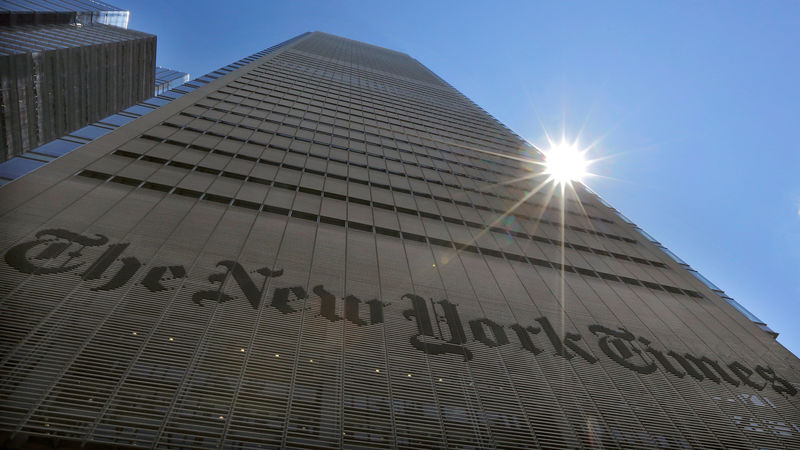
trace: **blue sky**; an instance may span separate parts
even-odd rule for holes
[[[800,123],[800,2],[763,1],[699,2],[402,2],[224,2],[196,0],[178,3],[158,1],[113,1],[115,5],[131,10],[130,28],[158,34],[158,64],[201,75],[306,31],[320,30],[405,52],[419,60],[509,127],[539,147],[547,145],[542,128],[574,138],[580,131],[582,144],[603,138],[589,156],[614,156],[592,167],[594,172],[609,177],[587,179],[587,185],[780,333],[779,341],[800,356],[800,147],[797,136]]]

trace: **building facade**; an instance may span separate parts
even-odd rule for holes
[[[0,26],[35,25],[70,24],[103,24],[124,28],[128,27],[130,12],[97,0],[0,0]]]
[[[22,154],[152,96],[155,80],[156,36],[127,29],[129,13],[98,2],[58,2],[4,1],[0,3],[0,126],[0,162]]]
[[[0,431],[7,446],[64,445],[152,446],[182,448],[341,448],[800,448],[800,361],[723,296],[580,183],[562,192],[544,180],[537,151],[409,55],[317,32],[301,35],[0,188]]]
[[[202,76],[142,101],[132,106],[58,138],[15,157],[0,163],[0,187],[64,155],[81,148],[85,144],[90,142],[176,99],[222,76],[247,64],[280,46],[286,43],[282,43],[261,51]]]

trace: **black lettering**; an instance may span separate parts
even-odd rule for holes
[[[302,286],[293,286],[295,287],[281,288],[276,288],[270,305],[284,314],[295,312],[295,309],[288,305],[289,298],[289,294],[292,293],[299,299],[303,299],[307,298],[307,294],[305,290]]]
[[[412,302],[412,309],[405,310],[402,315],[409,321],[411,317],[415,318],[418,330],[421,335],[430,336],[434,336],[429,314],[427,308],[427,306],[424,299],[414,294],[406,294],[401,298],[409,298]]]
[[[202,306],[202,300],[210,300],[222,303],[231,299],[231,296],[222,292],[222,286],[227,276],[228,272],[223,273],[217,273],[209,275],[208,280],[212,283],[218,283],[219,285],[216,290],[197,291],[192,297],[193,302]]]
[[[376,299],[373,299],[366,302],[370,308],[370,324],[373,325],[378,324],[384,322],[383,311],[384,304],[380,300]]]
[[[718,384],[723,380],[735,386],[739,386],[740,383],[729,375],[717,362],[705,356],[699,358],[687,353],[685,357],[697,366],[701,370],[705,377]]]
[[[344,309],[345,319],[350,322],[356,325],[361,326],[366,325],[366,322],[360,318],[359,307],[361,300],[356,297],[352,295],[349,295],[344,298]]]
[[[449,341],[454,344],[465,344],[467,340],[465,332],[455,304],[451,303],[446,298],[438,302],[442,307],[444,314],[446,323],[450,332],[451,338]]]
[[[731,370],[745,385],[760,391],[766,386],[767,383],[759,384],[752,380],[750,378],[754,372],[742,364],[736,361],[735,361],[727,366],[731,369]]]
[[[515,332],[522,347],[524,349],[530,352],[535,355],[540,354],[543,350],[538,348],[534,345],[529,333],[534,334],[538,334],[541,330],[540,328],[531,326],[525,327],[518,324],[514,324],[509,327]]]
[[[572,359],[575,355],[567,351],[566,346],[591,364],[597,363],[597,359],[588,352],[575,343],[583,338],[578,334],[565,332],[563,340],[559,337],[555,330],[546,317],[541,317],[535,319],[542,327],[546,335],[555,349],[555,355],[560,356],[568,360]]]
[[[657,368],[655,362],[645,360],[643,353],[633,341],[635,338],[633,334],[622,328],[615,330],[599,325],[589,325],[589,330],[594,334],[603,333],[604,335],[600,337],[598,343],[602,351],[613,361],[626,368],[642,374],[649,374],[654,372]],[[631,359],[638,355],[645,363],[636,364]]]
[[[130,244],[128,243],[110,245],[106,250],[82,275],[83,280],[93,280],[100,279],[106,271],[117,259]],[[109,282],[99,287],[90,288],[94,291],[101,290],[111,290],[119,288],[128,282],[135,274],[142,265],[135,257],[125,257],[120,260],[123,265],[116,273]]]
[[[361,326],[367,325],[367,322],[360,318],[360,305],[362,301],[353,295],[349,295],[344,298],[344,315],[346,320],[356,325]],[[383,303],[377,299],[373,299],[362,303],[368,304],[369,308],[370,321],[369,324],[374,325],[374,324],[383,323]]]
[[[504,345],[510,343],[502,326],[486,318],[471,320],[469,323],[472,333],[476,340],[490,347],[494,347]],[[484,326],[488,327],[495,339],[488,338]]]
[[[27,256],[29,252],[40,245],[47,244],[33,259],[39,260],[52,259],[60,256],[73,243],[86,247],[93,247],[104,245],[108,240],[105,236],[97,234],[95,238],[88,237],[62,229],[49,229],[40,231],[35,234],[36,240],[19,244],[6,251],[5,260],[8,265],[23,273],[40,275],[62,273],[73,270],[84,264],[84,262],[69,265],[69,261],[81,255],[80,250],[70,253],[68,261],[59,267],[46,267],[32,263]],[[40,239],[44,236],[51,236],[55,239]],[[68,240],[67,244],[56,240],[57,239]]]
[[[92,291],[101,290],[114,290],[126,284],[135,274],[142,265],[135,257],[126,257],[121,259],[123,265],[112,278],[109,282],[99,287],[91,288]]]
[[[680,354],[673,351],[669,351],[668,355],[672,357],[685,369],[686,373],[694,378],[699,381],[703,381],[704,377],[695,367]]]
[[[109,246],[106,250],[82,275],[83,280],[93,280],[101,278],[104,273],[130,244],[126,243],[121,244],[114,244]]]
[[[255,271],[265,277],[261,290],[256,286],[252,279],[243,267],[235,261],[226,260],[218,263],[217,266],[222,266],[226,267],[250,303],[253,309],[257,309],[260,305],[261,297],[263,293],[263,289],[269,277],[277,277],[283,274],[283,270],[273,271],[265,267]]]
[[[683,378],[686,374],[675,367],[669,360],[666,355],[664,355],[662,351],[649,347],[650,341],[640,336],[639,341],[648,346],[644,351],[654,356],[659,363],[670,373],[675,376],[679,378]]]
[[[157,292],[167,290],[167,287],[162,284],[162,280],[164,280],[164,276],[169,269],[173,279],[183,278],[187,275],[184,266],[177,266],[160,266],[151,268],[143,279],[141,283],[143,285],[151,292]]]
[[[777,376],[773,369],[758,365],[755,369],[758,374],[768,382],[771,384],[772,389],[781,394],[785,394],[789,396],[793,396],[797,394],[797,389],[790,383],[786,380]]]
[[[202,300],[214,300],[221,303],[230,300],[232,297],[221,292],[225,280],[229,274],[231,275],[254,309],[259,307],[263,289],[269,277],[277,277],[283,274],[282,270],[273,271],[265,267],[255,271],[265,277],[260,290],[245,269],[237,262],[229,260],[224,260],[217,263],[217,266],[224,266],[227,270],[223,273],[216,273],[209,276],[208,280],[213,283],[219,283],[217,290],[200,291],[193,295],[193,301],[198,304],[202,304]]]
[[[58,257],[73,243],[69,242],[53,242],[42,250],[34,259],[41,260],[53,259]]]
[[[463,355],[466,360],[472,360],[472,353],[461,344],[465,342],[466,338],[456,310],[454,304],[444,301],[446,304],[439,302],[444,306],[445,312],[445,317],[451,330],[452,339],[447,342],[427,342],[420,338],[422,335],[436,339],[430,317],[425,300],[417,295],[411,294],[406,294],[401,298],[407,298],[411,300],[412,304],[412,308],[404,311],[403,316],[408,320],[415,319],[418,331],[418,333],[409,339],[413,347],[424,352],[432,355],[449,353]]]
[[[321,298],[320,311],[321,316],[332,322],[338,321],[342,318],[337,315],[335,310],[336,306],[336,299],[334,295],[325,290],[322,285],[318,285],[313,287],[312,291]]]

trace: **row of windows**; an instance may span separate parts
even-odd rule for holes
[[[519,167],[508,164],[501,158],[484,153],[477,153],[473,154],[469,148],[460,148],[458,152],[451,152],[441,149],[420,144],[414,144],[400,139],[396,140],[398,146],[403,145],[411,146],[412,145],[419,145],[426,148],[429,153],[432,151],[438,154],[442,151],[453,154],[457,158],[461,159],[465,156],[472,159],[477,166],[472,166],[481,169],[507,176],[509,172],[518,174],[521,176],[528,175],[527,171],[521,171]],[[263,100],[269,96],[256,93],[250,96],[257,101],[248,104],[248,99],[240,100],[236,102],[232,102],[222,99],[228,103],[240,105],[245,104],[253,107],[257,110],[264,108],[255,107]],[[349,122],[345,128],[352,129],[355,125],[360,131],[361,127],[357,122],[360,117],[366,124],[369,119],[364,115],[355,115],[347,114],[347,119],[351,120],[355,119],[355,122]],[[314,106],[308,107],[309,105],[318,104],[324,108],[324,104],[318,101],[310,100],[307,103],[299,102],[300,108],[297,108],[298,103],[295,104],[295,114],[299,109],[302,110],[314,108]],[[332,123],[334,119],[342,114],[334,110],[328,110],[332,113],[326,114],[322,111],[320,121],[323,122],[326,115],[331,119],[327,122]],[[503,171],[497,171],[489,166],[483,164],[488,161],[504,166]],[[299,120],[305,118],[300,116],[289,114],[290,110],[286,107],[282,112],[291,118]],[[383,130],[372,130],[373,134],[377,136]],[[271,110],[263,109],[267,111],[281,110],[279,106]],[[277,85],[270,92],[277,92]],[[223,88],[218,92],[227,92],[227,89]],[[374,123],[375,127],[380,127],[379,123]],[[278,100],[280,104],[285,104],[286,102]],[[211,98],[218,98],[212,94]],[[312,98],[310,95],[302,97]],[[255,116],[259,119],[264,117]],[[430,157],[436,159],[435,155]],[[590,202],[586,204],[593,206]],[[292,106],[289,102],[287,106]],[[388,127],[393,128],[388,123]],[[292,96],[296,99],[298,96]],[[346,110],[350,113],[353,111]]]
[[[171,193],[182,196],[270,213],[275,213],[312,221],[340,226],[367,232],[374,232],[392,237],[401,238],[464,251],[516,261],[587,276],[660,290],[696,298],[704,298],[699,292],[676,287],[588,269],[504,251],[413,233],[311,212],[291,209],[293,201],[273,202],[263,204],[202,191],[171,186],[123,176],[116,176],[91,170],[84,170],[78,174],[84,177],[162,192]],[[381,209],[385,209],[416,216],[418,212],[382,204],[336,194],[332,195],[326,192],[324,196],[337,200],[349,201]],[[295,192],[319,196],[323,195],[322,191],[266,180],[251,180],[260,184],[264,184]],[[562,244],[577,250],[634,261],[629,256],[612,254],[606,251],[568,243]],[[530,236],[523,233],[512,233],[516,237],[530,239],[538,242],[561,246],[561,242],[536,236]],[[452,220],[446,222],[482,228],[479,224]],[[503,229],[498,228],[490,230],[501,235],[509,232]],[[227,173],[222,175],[239,180],[240,175]],[[442,220],[440,216],[424,215],[423,218]],[[280,203],[290,207],[275,206]],[[645,260],[639,259],[640,264]]]
[[[533,205],[559,213],[563,210],[559,207],[551,207],[530,199],[534,196],[527,192],[518,190],[514,192],[506,186],[496,185],[489,185],[485,189],[474,183],[466,183],[460,177],[484,181],[481,177],[459,171],[459,165],[449,166],[446,162],[436,165],[430,160],[425,163],[426,158],[411,151],[384,147],[360,142],[356,140],[347,141],[337,135],[296,127],[281,130],[281,124],[266,120],[257,127],[233,121],[216,119],[213,123],[214,117],[200,116],[183,111],[180,115],[197,119],[203,119],[208,122],[188,122],[174,117],[163,123],[167,126],[181,127],[185,130],[225,137],[215,131],[219,124],[226,126],[219,130],[228,133],[227,138],[258,145],[268,146],[253,141],[253,136],[236,131],[243,129],[258,132],[271,133],[278,137],[270,140],[269,147],[324,159],[329,159],[360,167],[401,176],[416,177],[430,183],[439,184],[511,202],[502,206],[510,207],[518,202],[520,198]],[[566,214],[582,219],[592,219],[613,225],[614,221],[587,214],[580,203],[580,211],[565,210]],[[549,202],[554,193],[552,189],[548,191],[533,191]],[[476,196],[471,200],[483,207],[489,207],[489,203]],[[408,165],[422,168],[409,175]],[[155,133],[156,137],[163,138],[162,133]],[[280,139],[291,139],[282,144]],[[373,152],[358,148],[370,148]],[[330,138],[331,143],[322,141]],[[384,161],[390,168],[383,167]],[[239,112],[230,114],[240,116]],[[336,152],[342,153],[337,158]],[[367,157],[378,158],[378,161]],[[447,175],[453,178],[449,181]]]
[[[424,115],[437,123],[448,123],[464,137],[486,136],[490,142],[511,145],[517,144],[507,138],[494,137],[478,133],[465,127],[464,122],[472,122],[487,133],[498,133],[495,128],[487,125],[485,114],[452,88],[443,89],[431,89],[426,86],[355,69],[348,69],[349,76],[340,74],[342,67],[338,62],[321,63],[313,59],[304,58],[292,53],[287,53],[270,62],[270,66],[280,66],[283,72],[292,72],[306,79],[317,79],[309,87],[318,87],[324,84],[333,89],[328,93],[341,92],[341,83],[346,83],[348,94],[353,96],[352,87],[360,88],[356,94],[363,92],[363,89],[369,89],[369,100],[376,108],[395,114],[398,105],[396,101],[384,100],[393,97],[403,99],[402,107],[414,103],[427,106],[430,111],[417,111],[413,114]],[[435,112],[447,112],[448,118],[439,117]],[[243,78],[259,81],[259,77],[248,75]],[[448,122],[450,118],[460,118],[463,122]],[[443,129],[445,133],[450,129]]]
[[[457,153],[416,144],[407,141],[393,140],[386,142],[379,134],[356,132],[340,125],[324,125],[323,121],[317,122],[293,115],[280,116],[273,113],[264,114],[257,111],[270,111],[259,107],[249,110],[238,106],[228,109],[219,103],[215,105],[203,101],[185,110],[183,114],[196,118],[202,118],[232,126],[253,130],[266,126],[270,129],[259,129],[271,133],[280,132],[282,126],[290,127],[285,132],[291,135],[298,135],[307,140],[311,138],[315,132],[325,137],[330,136],[334,147],[365,154],[364,148],[373,151],[365,153],[381,158],[380,152],[389,155],[385,158],[408,164],[413,164],[426,168],[486,182],[499,180],[487,180],[485,176],[487,171],[508,177],[508,171],[498,171],[465,162],[465,156]],[[500,198],[514,199],[529,195],[526,191],[510,186],[498,184],[486,187],[498,191],[507,190],[514,193]],[[586,207],[595,207],[592,203],[566,198],[571,203],[579,204],[582,209]],[[238,104],[212,95],[208,98],[232,105]],[[521,170],[520,175],[529,177],[533,176],[532,172]],[[592,217],[607,223],[614,223],[608,219]],[[222,120],[223,113],[238,117],[226,117]],[[546,194],[538,192],[539,197]],[[404,155],[414,155],[411,158]],[[414,160],[424,161],[418,163]],[[449,155],[452,159],[445,158]]]
[[[293,190],[298,189],[303,192],[322,195],[322,185],[325,184],[325,196],[376,207],[463,225],[483,230],[488,227],[476,222],[455,217],[461,212],[461,216],[471,217],[459,208],[439,214],[443,208],[423,203],[425,198],[433,198],[432,196],[390,186],[361,178],[294,166],[290,164],[261,159],[241,154],[235,155],[219,150],[192,148],[214,154],[220,154],[245,161],[256,162],[297,172],[297,176],[290,176],[285,172],[257,170],[251,165],[243,164],[225,163],[214,168],[202,163],[193,165],[187,162],[198,161],[199,157],[187,157],[180,153],[172,155],[172,160],[164,158],[170,156],[162,152],[149,152],[145,155],[118,149],[112,154],[156,164],[168,164],[169,166],[259,184],[268,185],[274,182],[279,186]],[[589,247],[573,243],[569,247],[579,250],[662,268],[668,268],[665,264],[636,257]],[[534,220],[517,214],[502,222],[502,214],[495,220],[485,220],[479,216],[474,216],[474,220],[497,223],[504,222],[515,228],[519,219],[530,221],[538,230],[542,224],[559,225],[545,219]],[[532,235],[508,228],[492,226],[488,228],[501,233],[509,233],[517,237],[560,245],[562,241]],[[379,191],[359,190],[357,186],[335,185],[333,180],[338,180],[390,191],[387,195],[379,196],[387,202],[378,202],[375,198]],[[402,194],[413,194],[418,197],[415,202],[413,196],[403,200]],[[324,180],[326,174],[331,180]],[[347,198],[348,189],[352,195]],[[210,182],[200,183],[209,186]],[[160,153],[163,157],[153,156]],[[152,173],[154,168],[146,170]]]
[[[492,120],[490,124],[487,120],[493,117],[443,81],[444,89],[431,89],[425,85],[406,83],[388,77],[380,77],[382,82],[379,86],[390,89],[390,95],[370,91],[368,99],[378,105],[386,105],[387,117],[400,108],[414,114],[425,114],[432,106],[447,116],[440,118],[438,114],[428,115],[429,120],[437,122],[441,119],[450,127],[461,130],[463,135],[469,135],[479,129],[485,132],[476,134],[485,136],[488,141],[504,146],[514,146],[518,144],[513,133],[501,133],[507,128],[498,126],[498,121]],[[288,52],[275,58],[275,63],[287,68],[287,63],[295,63],[292,68],[300,68],[305,72],[321,67],[327,67],[326,73],[335,73],[343,68],[339,61],[322,63],[315,58],[300,58],[292,52]],[[325,83],[331,92],[343,92],[340,85]],[[252,73],[265,73],[270,66],[264,65]],[[311,86],[320,85],[319,81],[303,77]],[[415,104],[421,108],[415,111],[405,106],[409,104]],[[464,128],[464,123],[471,123],[475,129]],[[402,86],[397,92],[391,92],[391,87]],[[359,75],[371,75],[361,71],[357,71]],[[398,96],[402,98],[402,102],[398,104],[396,100]],[[343,89],[350,95],[351,87]],[[454,118],[462,122],[450,121],[448,118]]]
[[[460,98],[445,86],[433,86],[390,74],[377,70],[373,70],[357,65],[347,65],[340,60],[330,59],[323,61],[317,58],[311,58],[305,53],[295,50],[291,50],[277,58],[273,63],[315,77],[359,87],[372,89],[393,95],[401,95],[413,98],[419,98],[431,103],[451,103],[460,101]]]
[[[459,110],[435,107],[418,102],[421,109],[409,108],[409,101],[402,101],[397,98],[406,99],[402,96],[394,96],[374,95],[361,89],[354,89],[349,86],[342,89],[341,85],[296,73],[290,78],[281,78],[279,70],[266,67],[252,72],[238,80],[252,80],[256,83],[243,83],[243,85],[231,85],[242,88],[248,84],[262,93],[286,91],[299,92],[309,95],[314,99],[327,98],[334,105],[340,100],[344,101],[341,106],[353,107],[355,105],[360,105],[366,118],[376,114],[385,121],[401,119],[391,125],[407,128],[411,125],[416,125],[423,131],[432,124],[437,124],[437,133],[449,135],[455,139],[468,138],[471,132],[461,123],[457,122],[460,114]],[[522,144],[521,140],[499,139],[485,134],[505,129],[495,127],[490,115],[486,114],[474,120],[463,119],[476,129],[486,129],[485,133],[477,132],[483,142],[475,145],[487,145],[501,151],[508,151],[508,147],[515,148]],[[252,74],[263,73],[257,77]],[[452,129],[459,132],[453,134]]]
[[[311,94],[316,102],[322,98],[327,99],[329,104],[337,104],[344,107],[353,108],[360,104],[364,116],[375,115],[389,127],[396,126],[405,129],[414,128],[424,133],[432,132],[456,141],[464,141],[472,145],[490,148],[497,151],[508,152],[509,147],[515,149],[524,144],[520,141],[508,142],[504,140],[500,142],[487,134],[466,129],[462,123],[455,122],[454,114],[452,109],[435,108],[420,102],[420,109],[413,109],[408,106],[409,100],[404,103],[389,100],[385,101],[375,100],[372,95],[362,95],[362,90],[342,89],[325,81],[296,74],[291,78],[279,78],[278,71],[273,70],[255,83],[248,83],[241,80],[253,77],[242,77],[235,83],[230,83],[229,87],[247,90],[262,90],[266,88],[272,90],[277,86]],[[487,123],[467,122],[477,129],[487,128]],[[482,119],[488,122],[488,117]],[[473,134],[478,134],[477,139]]]
[[[176,133],[151,132],[157,135],[146,134],[141,137],[160,143],[166,137],[165,143],[174,147],[176,151],[188,145],[190,149],[267,164],[275,165],[283,163],[285,167],[301,172],[305,166],[307,170],[315,170],[346,177],[350,171],[358,179],[368,182],[376,177],[387,183],[372,182],[376,187],[392,185],[393,190],[409,194],[413,193],[419,197],[428,198],[502,215],[512,207],[513,203],[506,203],[503,210],[492,208],[480,197],[481,191],[419,176],[392,172],[387,169],[379,169],[370,173],[367,165],[341,159],[333,155],[314,154],[271,144],[256,145],[241,149],[239,154],[232,153],[238,149],[224,145],[227,150],[221,150],[216,142],[201,142],[201,138],[194,139],[200,132],[191,136],[178,136],[179,133],[186,133],[186,128]],[[559,210],[546,211],[554,217],[546,219],[541,211],[533,210],[528,205],[522,204],[516,207],[514,216],[537,223],[548,223],[561,227],[561,223],[557,218]],[[572,225],[566,225],[571,230],[636,244],[635,240],[612,234]],[[130,149],[137,153],[139,145],[124,145],[122,149]],[[221,160],[215,164],[219,170],[227,164],[227,160]],[[471,195],[459,195],[461,189],[475,193]],[[207,132],[202,137],[212,138],[213,132]],[[328,162],[321,165],[312,163],[318,160]],[[290,158],[294,155],[302,155],[304,159]],[[234,137],[227,136],[228,140],[238,140]],[[274,153],[274,149],[288,154]],[[459,191],[449,191],[445,186]],[[479,215],[474,220],[483,220]],[[219,140],[222,136],[213,138]],[[363,169],[368,170],[360,174]],[[420,180],[425,184],[418,184]]]
[[[395,186],[375,182],[359,176],[349,176],[345,173],[338,174],[330,170],[317,170],[307,167],[296,166],[286,162],[274,161],[238,154],[192,146],[189,150],[197,150],[298,172],[297,177],[287,177],[285,173],[257,171],[261,176],[251,175],[253,166],[229,164],[224,170],[200,164],[193,165],[186,162],[120,150],[114,151],[114,155],[137,159],[142,161],[171,166],[234,179],[266,185],[274,183],[280,187],[322,196],[323,177],[368,186],[393,192],[388,196],[380,196],[391,203],[378,202],[374,198],[377,191],[359,191],[351,186],[349,191],[356,196],[346,196],[348,189],[344,185],[334,186],[331,181],[325,182],[324,196],[327,197],[404,213],[467,226],[483,230],[489,229],[499,233],[508,233],[516,237],[548,243],[558,246],[562,244],[559,240],[529,234],[509,228],[493,226],[487,227],[480,223],[455,217],[463,209],[450,210],[451,215],[439,214],[439,209],[432,205],[420,204],[426,198],[450,203],[451,200]],[[661,268],[669,267],[660,262],[589,247],[574,243],[565,243],[568,247],[578,250]],[[539,217],[535,219],[517,213],[508,215],[508,223],[513,224],[520,219],[535,223],[537,228],[542,224],[560,227],[560,223]],[[495,210],[491,210],[500,217],[495,220],[486,220],[479,216],[473,216],[475,220],[500,223],[505,213]],[[401,202],[401,194],[412,194],[417,197],[416,202],[410,198]],[[474,204],[452,200],[456,205],[476,208]],[[310,181],[310,175],[319,177],[316,182]],[[570,230],[577,231],[582,229],[567,225]],[[180,158],[180,154],[176,154],[173,158]]]
[[[352,110],[338,111],[325,106],[324,102],[311,100],[303,101],[297,98],[293,104],[282,100],[278,103],[263,100],[259,102],[249,101],[237,94],[233,94],[226,87],[217,92],[230,95],[231,100],[218,94],[211,94],[208,98],[229,105],[237,105],[232,107],[200,101],[194,106],[206,106],[251,118],[272,120],[297,126],[301,124],[303,128],[311,128],[341,135],[352,135],[356,141],[373,141],[377,139],[390,139],[394,147],[409,149],[414,148],[417,154],[427,154],[435,160],[457,162],[462,165],[497,174],[523,176],[531,173],[517,165],[509,164],[506,159],[472,148],[460,148],[452,150],[452,143],[437,141],[431,137],[421,138],[417,137],[418,143],[409,141],[414,135],[405,134],[405,130],[389,126],[382,126],[379,120],[374,121],[358,114],[354,114]],[[315,102],[323,106],[318,107],[312,106]],[[434,145],[423,143],[423,139]],[[274,105],[271,109],[263,106]],[[359,117],[364,124],[359,124]],[[438,142],[440,146],[433,146]],[[498,170],[498,165],[503,167]]]
[[[312,54],[315,61],[326,61],[335,60],[346,66],[358,66],[374,70],[378,70],[390,76],[408,78],[416,81],[438,85],[443,85],[442,81],[434,74],[415,60],[405,54],[386,49],[380,49],[370,48],[369,50],[354,46],[336,39],[310,39],[299,43],[292,47],[292,51],[306,52]]]

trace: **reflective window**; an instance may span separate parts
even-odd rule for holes
[[[57,139],[33,150],[34,152],[51,156],[58,157],[70,152],[82,145],[74,142],[65,141],[60,139]]]
[[[45,162],[33,160],[21,157],[17,157],[0,164],[0,177],[11,179],[15,179],[45,164]]]
[[[664,247],[661,247],[661,250],[669,256],[675,261],[683,265],[688,265],[687,263],[675,254],[668,249]]]
[[[114,114],[103,119],[99,122],[120,126],[124,125],[136,119],[135,118],[118,114]]]
[[[713,283],[698,272],[694,270],[689,270],[690,273],[712,290],[720,291],[722,290]]]
[[[166,104],[169,103],[169,100],[162,99],[157,97],[154,97],[144,101],[146,103],[154,105],[161,106]]]
[[[83,137],[87,139],[92,140],[97,138],[106,134],[113,130],[92,125],[90,125],[69,134],[76,136]]]
[[[25,158],[31,159],[44,162],[46,163],[51,161],[55,159],[55,157],[42,154],[39,154],[35,152],[31,151],[32,152],[26,152],[21,155]]]
[[[129,112],[134,114],[143,115],[148,113],[152,111],[154,109],[152,108],[141,105],[135,105],[131,107],[124,110],[125,112]]]
[[[650,235],[640,228],[637,227],[636,230],[642,235],[650,241],[656,243],[658,243],[659,242]]]
[[[732,298],[723,297],[725,300],[740,312],[750,320],[756,323],[764,324],[764,322]]]
[[[160,96],[168,97],[173,99],[181,97],[184,94],[175,91],[173,90],[165,92],[159,95],[162,95]]]

